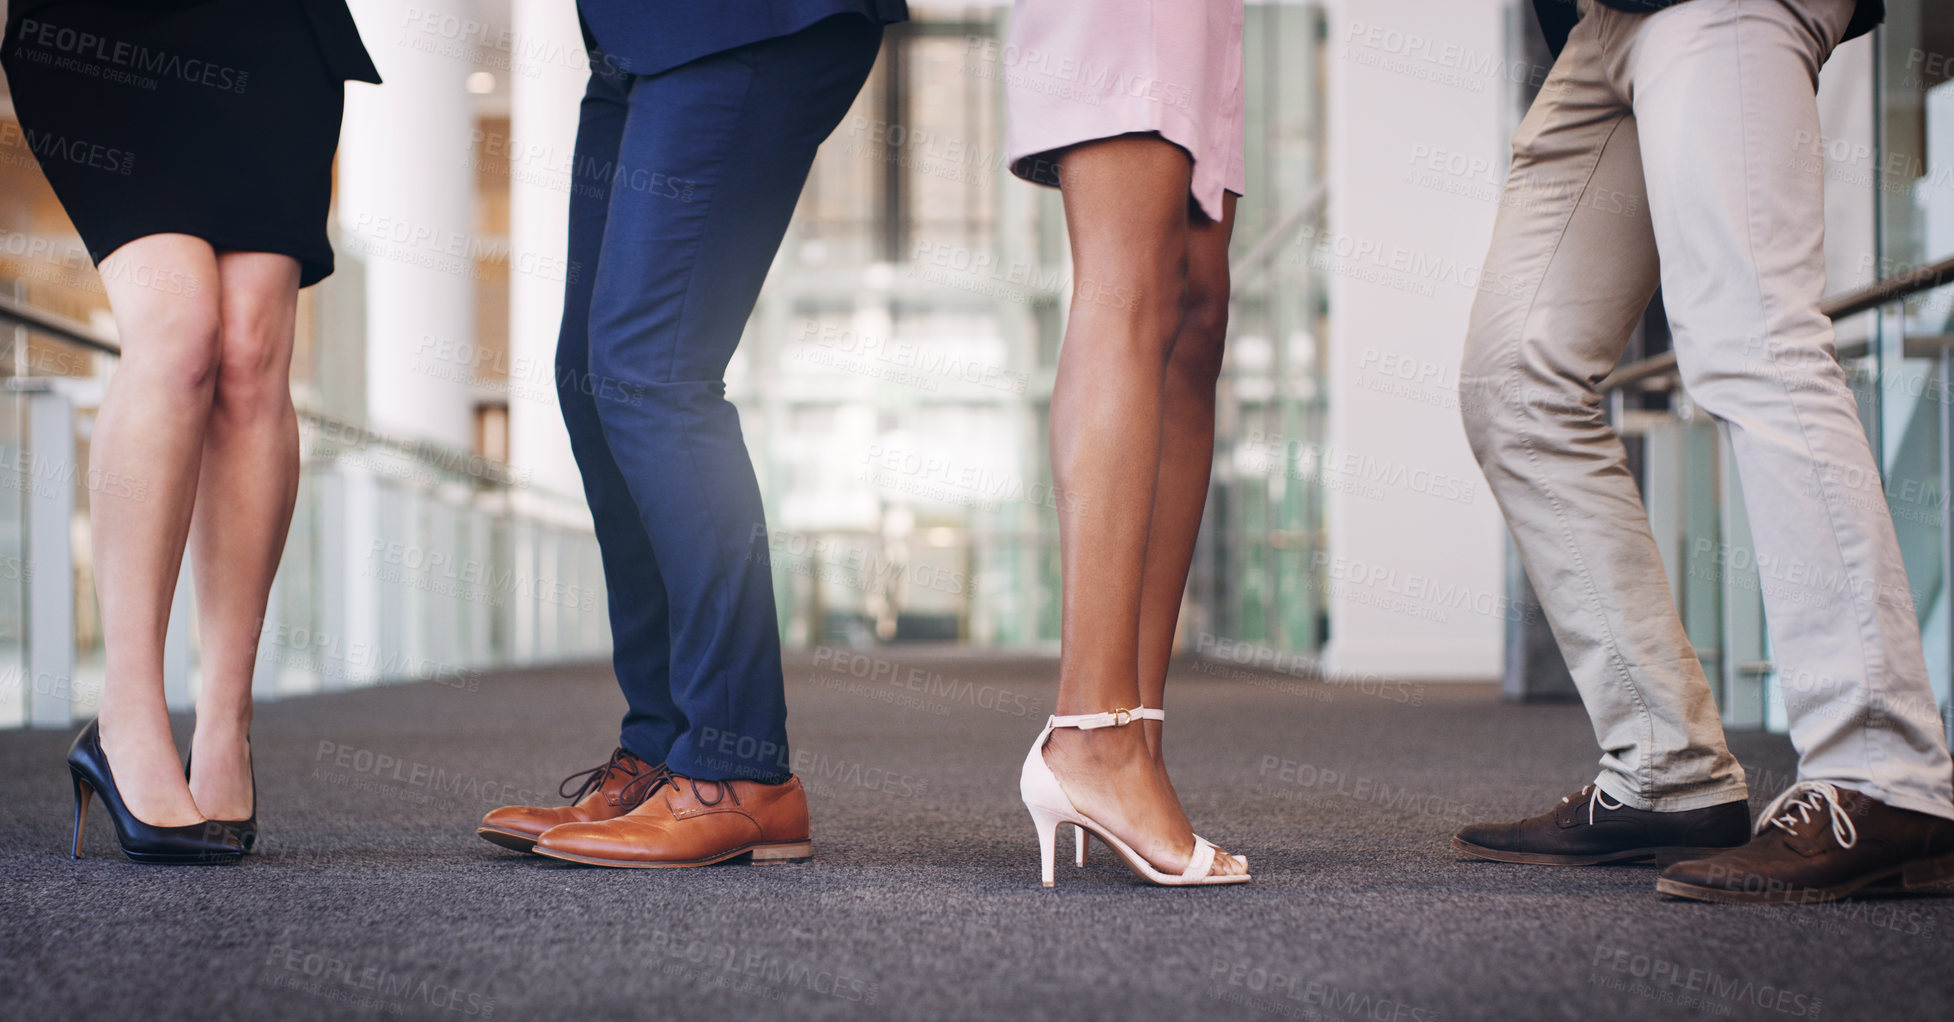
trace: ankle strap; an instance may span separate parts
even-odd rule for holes
[[[1118,709],[1110,712],[1064,716],[1054,715],[1049,718],[1047,728],[1070,727],[1085,730],[1125,725],[1138,720],[1148,720],[1165,721],[1165,709],[1140,707],[1135,709]]]

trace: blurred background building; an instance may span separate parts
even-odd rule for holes
[[[1213,489],[1182,620],[1181,644],[1194,656],[1361,682],[1502,678],[1513,697],[1564,697],[1569,688],[1457,422],[1457,357],[1506,170],[1507,141],[1551,63],[1524,0],[1328,0],[1247,4],[1248,184],[1233,243],[1234,296]],[[304,413],[306,468],[298,515],[267,623],[258,688],[265,697],[420,677],[465,686],[480,669],[602,657],[608,651],[602,578],[555,401],[552,359],[560,312],[572,146],[586,65],[571,0],[353,0],[385,87],[349,85],[334,218],[338,273],[303,296],[294,385]],[[912,0],[915,20],[891,30],[871,82],[822,152],[729,379],[765,491],[782,628],[791,646],[937,642],[993,648],[1054,648],[1059,620],[1055,506],[1045,442],[1046,411],[1071,281],[1058,195],[1015,180],[1003,168],[1004,82],[1096,73],[1006,45],[1010,5]],[[1954,14],[1936,0],[1889,0],[1887,26],[1840,49],[1823,74],[1824,131],[1781,155],[1821,166],[1827,178],[1830,278],[1844,359],[1885,471],[1943,708],[1954,654],[1947,581],[1954,568],[1948,501],[1953,287],[1925,287],[1954,255]],[[39,173],[30,140],[0,108],[0,726],[65,725],[99,697],[101,654],[87,550],[92,479],[85,469],[92,415],[114,364],[115,331],[91,263]],[[1782,569],[1753,557],[1723,440],[1677,387],[1658,301],[1609,387],[1686,620],[1732,725],[1783,727],[1760,594]],[[197,680],[187,574],[168,684],[186,706]]]

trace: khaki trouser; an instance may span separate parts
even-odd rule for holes
[[[1612,369],[1660,281],[1685,390],[1728,431],[1759,561],[1773,567],[1762,596],[1803,779],[1829,780],[1896,806],[1951,817],[1949,758],[1926,672],[1914,608],[1876,467],[1819,301],[1824,288],[1822,171],[1796,149],[1819,132],[1815,93],[1819,69],[1844,30],[1855,0],[1694,0],[1650,14],[1627,14],[1583,0],[1583,15],[1514,139],[1512,167],[1471,323],[1461,374],[1461,399],[1470,439],[1581,692],[1603,752],[1598,787],[1633,807],[1676,812],[1744,797],[1744,773],[1727,748],[1707,681],[1680,621],[1637,489],[1594,384]]]

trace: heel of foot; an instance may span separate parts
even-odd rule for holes
[[[812,857],[812,842],[808,841],[755,846],[749,854],[749,861],[755,865],[770,865],[809,862]]]
[[[1922,860],[1907,864],[1902,871],[1902,881],[1904,886],[1910,888],[1954,881],[1954,854],[1934,859]]]

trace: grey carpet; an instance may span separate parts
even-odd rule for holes
[[[237,868],[157,868],[123,862],[98,807],[83,861],[67,858],[69,797],[59,733],[0,733],[0,1016],[17,1019],[606,1018],[685,1019],[1305,1019],[1419,1022],[1459,1019],[1944,1019],[1954,983],[1946,964],[1954,898],[1914,895],[1796,909],[1734,908],[1658,900],[1649,867],[1541,868],[1464,861],[1448,849],[1449,833],[1469,818],[1530,815],[1592,775],[1592,735],[1578,707],[1502,705],[1488,686],[1340,687],[1178,665],[1167,740],[1178,786],[1200,830],[1251,857],[1257,879],[1246,887],[1177,891],[1140,885],[1104,852],[1084,871],[1063,864],[1055,890],[1038,886],[1033,831],[1016,795],[1016,771],[1055,685],[1052,662],[917,649],[845,666],[794,656],[789,673],[797,763],[812,788],[817,858],[811,865],[637,872],[576,867],[501,851],[472,835],[480,813],[504,801],[553,796],[558,778],[607,757],[621,703],[605,668],[585,666],[482,678],[470,688],[427,683],[297,699],[260,707],[255,738],[266,849]],[[1775,788],[1793,767],[1783,738],[1734,735],[1738,755]]]

